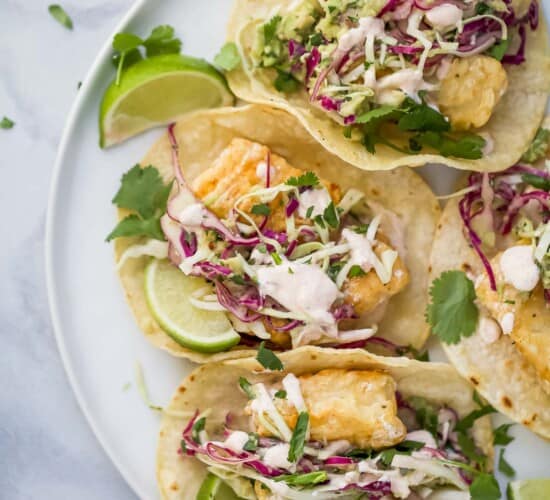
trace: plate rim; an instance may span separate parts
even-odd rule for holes
[[[78,406],[94,436],[106,455],[132,491],[138,498],[142,498],[138,486],[126,466],[118,459],[112,446],[104,436],[92,413],[89,408],[75,373],[72,361],[67,348],[61,324],[56,290],[58,286],[54,271],[53,236],[58,206],[59,186],[65,158],[69,143],[69,139],[85,102],[89,97],[91,84],[95,81],[111,51],[111,41],[115,34],[121,31],[137,16],[139,12],[150,0],[135,0],[125,13],[107,39],[102,45],[84,79],[83,84],[68,113],[57,150],[48,191],[44,244],[45,280],[49,314],[55,339],[62,364]]]

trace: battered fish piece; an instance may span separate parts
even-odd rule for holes
[[[266,184],[265,176],[267,168],[266,160],[270,151],[266,146],[241,138],[235,138],[217,159],[213,166],[198,177],[193,184],[193,190],[218,217],[226,218],[239,197],[254,189],[265,188]],[[383,285],[373,269],[365,275],[349,279],[344,283],[345,302],[353,305],[357,315],[361,316],[373,310],[379,305],[405,288],[409,281],[409,273],[399,256],[394,265],[391,281]],[[305,171],[293,167],[283,158],[271,152],[270,157],[270,186],[284,183],[288,178],[301,176]],[[285,215],[285,207],[279,195],[270,204],[271,213],[266,228],[279,232],[286,230]],[[272,341],[283,347],[290,347],[290,337],[288,333],[275,330],[272,325],[264,321],[264,326],[272,335]],[[326,188],[333,202],[337,204],[342,198],[341,190],[336,184],[320,179],[321,184]],[[254,198],[247,198],[238,207],[252,217],[257,224],[262,223],[263,217],[251,214],[251,208],[259,202]],[[379,256],[389,248],[388,239],[379,230],[374,251]],[[311,223],[296,215],[296,226]],[[272,321],[277,326],[283,326],[286,321]]]
[[[397,416],[397,406],[395,396],[396,384],[393,378],[383,373],[372,371],[350,371],[339,369],[327,369],[319,372],[298,377],[305,404],[309,414],[311,439],[321,441],[345,440],[360,448],[367,449],[379,449],[396,445],[404,439],[407,433],[406,427]],[[275,405],[291,429],[296,425],[298,414],[295,408],[288,400],[275,398]],[[268,430],[261,426],[254,414],[253,419],[257,432],[262,436],[271,436]],[[248,414],[253,414],[249,404],[247,408]]]
[[[451,64],[449,71],[442,81],[437,99],[437,103],[443,113],[448,116],[452,126],[456,130],[467,130],[481,127],[488,122],[496,106],[508,88],[507,74],[501,63],[492,57],[481,55],[466,58],[455,58]]]
[[[534,366],[542,379],[550,382],[550,310],[546,305],[543,294],[542,286],[539,284],[531,293],[519,291],[509,284],[505,284],[500,265],[501,252],[490,261],[499,287],[499,291],[492,291],[487,276],[483,275],[476,287],[476,293],[479,301],[499,323],[504,333],[509,334],[518,348],[530,364]]]

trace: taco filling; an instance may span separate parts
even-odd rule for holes
[[[206,285],[190,298],[195,308],[227,312],[236,331],[242,334],[243,342],[266,340],[278,348],[290,348],[305,344],[362,345],[376,333],[376,322],[382,317],[387,301],[406,287],[410,277],[401,256],[404,252],[403,229],[397,216],[376,203],[369,203],[364,194],[352,188],[343,194],[338,186],[320,179],[314,172],[305,172],[290,165],[281,157],[271,153],[266,146],[243,139],[233,139],[210,168],[196,178],[191,189],[184,179],[176,158],[175,169],[178,190],[168,202],[166,214],[161,218],[161,226],[169,245],[168,257],[184,274],[204,278]],[[178,148],[171,132],[173,149]]]
[[[351,140],[361,141],[370,153],[374,153],[376,144],[383,144],[406,154],[415,154],[428,147],[445,156],[477,160],[491,151],[491,139],[474,133],[488,122],[508,86],[507,66],[523,64],[525,57],[527,30],[536,30],[538,25],[538,6],[536,2],[502,0],[462,2],[396,0],[369,2],[362,0],[299,0],[274,9],[272,17],[258,26],[254,43],[249,47],[252,67],[246,71],[265,69],[273,71],[273,87],[289,96],[301,89],[306,91],[311,104],[343,127],[343,134]]]
[[[252,384],[244,377],[240,377],[239,385],[249,401],[239,414],[227,413],[224,425],[208,426],[209,412],[196,413],[184,428],[179,454],[194,457],[209,466],[209,471],[223,478],[239,476],[249,482],[249,489],[255,493],[245,498],[331,498],[337,497],[353,498],[366,493],[369,498],[426,498],[435,488],[448,487],[467,491],[474,477],[485,469],[487,458],[475,445],[471,433],[475,419],[485,413],[478,410],[461,420],[456,409],[433,403],[420,396],[403,397],[397,390],[396,382],[390,374],[375,370],[324,369],[314,374],[295,375],[290,372],[278,381]]]
[[[492,174],[470,174],[467,192],[460,201],[459,208],[467,238],[483,263],[484,272],[474,278],[476,295],[481,311],[481,334],[487,343],[495,342],[501,335],[509,335],[522,354],[536,369],[543,380],[550,381],[550,336],[548,330],[550,323],[550,163],[548,159],[550,130],[541,128],[529,150],[524,155],[521,162],[501,172]]]

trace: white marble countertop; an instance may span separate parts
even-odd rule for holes
[[[12,130],[0,130],[0,210],[5,215],[1,218],[0,275],[0,332],[2,351],[0,366],[1,393],[0,420],[0,497],[11,500],[28,499],[127,499],[136,498],[98,444],[78,407],[63,370],[50,323],[45,286],[43,248],[45,216],[51,174],[58,144],[66,116],[77,93],[78,82],[83,79],[99,49],[131,4],[133,0],[63,0],[62,5],[73,18],[74,30],[69,31],[54,21],[48,13],[49,0],[0,0],[0,118],[7,116],[17,123]]]

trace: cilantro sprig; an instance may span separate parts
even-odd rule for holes
[[[264,341],[262,341],[259,347],[256,358],[259,363],[265,368],[269,370],[274,370],[283,371],[283,364],[279,358],[274,354],[274,352],[267,348]]]
[[[237,48],[236,44],[233,42],[228,42],[224,44],[218,53],[214,58],[214,64],[220,68],[226,71],[230,71],[236,68],[240,65],[241,61],[240,55]]]
[[[475,477],[469,489],[471,497],[471,500],[497,500],[501,498],[499,486],[493,475],[486,473],[481,473]]]
[[[285,183],[290,186],[301,187],[313,187],[317,186],[320,182],[318,177],[313,171],[309,171],[297,177],[294,176],[287,179]]]
[[[430,291],[431,301],[427,308],[426,319],[432,328],[432,332],[443,342],[449,344],[456,344],[464,337],[469,337],[474,333],[478,320],[479,312],[474,302],[476,297],[475,291],[472,281],[468,279],[465,273],[461,271],[448,271],[441,274],[439,278],[433,281]]]
[[[141,169],[140,165],[136,165],[122,176],[120,187],[112,201],[117,207],[127,209],[134,212],[123,219],[106,238],[107,242],[119,237],[144,236],[163,241],[165,237],[160,225],[160,218],[166,210],[167,201],[171,188],[171,184],[165,185],[157,169],[151,165]]]
[[[174,27],[167,25],[161,25],[154,28],[149,36],[144,39],[130,32],[125,32],[117,33],[114,38],[112,44],[114,51],[112,59],[114,64],[117,68],[116,84],[118,85],[123,71],[125,69],[146,57],[151,57],[164,54],[177,54],[181,52],[182,41],[174,36]]]

